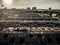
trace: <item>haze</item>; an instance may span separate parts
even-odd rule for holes
[[[9,5],[6,5],[7,8],[23,8],[32,7],[36,7],[40,9],[42,9],[40,8],[46,9],[50,7],[52,7],[54,9],[60,9],[60,0],[13,0],[13,3]]]

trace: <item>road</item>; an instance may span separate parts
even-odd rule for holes
[[[8,22],[6,23],[11,22],[18,22],[23,23],[21,22],[25,23],[34,22],[51,22],[60,23],[60,21],[51,21],[41,20],[43,21],[39,20],[34,21],[32,20],[0,20],[0,22]]]

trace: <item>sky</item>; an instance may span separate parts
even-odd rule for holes
[[[60,0],[13,0],[12,4],[8,5],[6,4],[4,5],[8,8],[23,8],[32,7],[30,8],[35,7],[39,8],[37,9],[42,9],[40,8],[45,9],[49,9],[47,8],[52,7],[54,9],[60,9]]]

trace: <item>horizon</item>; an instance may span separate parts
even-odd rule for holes
[[[5,8],[0,7],[0,9],[27,9],[29,7],[23,8],[18,8],[14,7],[10,8],[4,7]],[[36,9],[47,9],[51,8],[53,10],[54,9],[60,9],[60,8],[52,8],[53,7],[45,8],[40,8],[36,7]],[[33,7],[30,7],[31,10]]]

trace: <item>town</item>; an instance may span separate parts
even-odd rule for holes
[[[60,43],[60,9],[52,9],[51,7],[47,9],[37,9],[37,7],[32,7],[32,9],[29,7],[26,8],[28,9],[18,9],[14,8],[10,9],[4,8],[0,9],[0,44],[3,45],[57,45],[58,44],[59,45]]]

